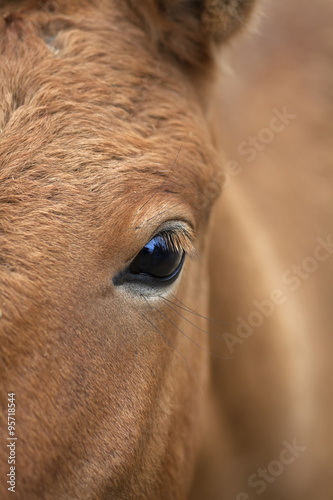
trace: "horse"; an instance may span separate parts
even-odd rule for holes
[[[332,248],[327,217],[320,232],[315,225],[328,206],[327,169],[314,173],[309,164],[300,202],[306,216],[295,226],[299,200],[294,194],[304,170],[280,168],[281,156],[269,157],[273,147],[281,151],[281,144],[304,146],[303,159],[317,150],[320,118],[312,136],[317,140],[304,147],[308,122],[315,105],[309,100],[308,116],[298,121],[307,87],[292,106],[267,77],[260,81],[268,105],[259,107],[256,73],[260,42],[244,33],[256,23],[257,9],[253,0],[144,0],[138,3],[131,0],[20,0],[0,3],[0,320],[1,396],[1,498],[38,499],[224,499],[249,500],[259,494],[264,498],[331,498],[328,388],[323,381],[330,375],[327,301]],[[231,75],[219,80],[219,53],[224,49],[226,57],[240,62],[247,90],[237,90]],[[245,171],[241,159],[257,162],[251,172]],[[297,75],[281,63],[280,74]],[[257,124],[255,137],[249,132],[254,115]],[[273,27],[265,36],[276,44]],[[323,286],[318,301],[314,291]],[[313,332],[320,337],[315,347]],[[233,45],[237,36],[245,41]],[[293,87],[302,89],[299,79]]]

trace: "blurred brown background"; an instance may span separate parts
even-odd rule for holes
[[[210,490],[200,490],[200,479],[195,486],[196,498],[206,499],[329,500],[333,499],[333,375],[332,359],[333,347],[333,257],[328,250],[324,261],[313,259],[319,241],[333,241],[333,3],[329,0],[313,2],[282,0],[264,2],[256,34],[243,34],[224,51],[221,64],[221,76],[217,90],[219,105],[214,104],[215,120],[218,124],[218,139],[226,155],[226,185],[216,210],[210,263],[213,282],[211,317],[237,323],[240,317],[248,324],[257,320],[258,325],[248,329],[249,335],[229,346],[217,341],[212,342],[212,350],[230,359],[212,361],[212,374],[214,382],[214,406],[206,439],[207,455],[214,449],[215,461],[203,460],[203,474],[209,477]],[[265,480],[265,490],[249,485],[249,477],[278,460],[286,442],[295,442],[305,449],[275,477],[268,472],[271,481]],[[237,334],[237,328],[213,323],[213,334]],[[281,293],[281,303],[266,305],[277,288]],[[268,310],[267,315],[253,314],[264,301]]]

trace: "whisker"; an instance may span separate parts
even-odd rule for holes
[[[188,339],[195,345],[203,351],[209,354],[214,357],[221,359],[231,359],[231,357],[224,357],[214,353],[206,349],[196,342],[188,335],[182,330],[168,317],[161,311],[157,308],[156,307],[149,304],[152,307],[156,310],[163,316]],[[148,303],[147,299],[146,300]]]
[[[150,324],[162,337],[181,357],[186,364],[191,373],[191,374],[197,385],[200,391],[200,393],[203,400],[204,398],[203,391],[192,368],[184,356],[171,342],[168,338],[164,336],[162,332],[142,313],[141,312],[142,315]]]
[[[177,161],[182,148],[182,144],[181,144],[176,156],[175,160],[174,160],[168,173],[165,179],[164,180],[152,196],[137,210],[139,211],[157,194],[162,188],[168,179]]]
[[[161,296],[160,297],[166,301],[166,305],[173,310],[176,314],[180,315],[183,319],[199,330],[208,335],[211,337],[212,337],[221,341],[224,341],[224,339],[209,332],[196,325],[191,321],[183,315],[178,311],[168,304],[168,302],[172,302],[168,300]],[[226,359],[231,359],[229,358],[223,358]]]
[[[237,326],[237,323],[219,320],[218,320],[211,318],[206,317],[198,313],[192,309],[187,306],[182,302],[173,294],[170,294],[183,306],[180,306],[177,304],[161,296],[163,299],[171,303],[177,307],[185,311],[202,318],[211,322],[221,323],[221,324]]]
[[[171,294],[174,298],[176,300],[181,304],[182,304],[183,307],[190,312],[194,314],[197,314],[196,311],[195,311],[181,301],[172,293]]]

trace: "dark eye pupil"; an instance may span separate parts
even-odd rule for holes
[[[172,248],[166,238],[161,235],[157,235],[143,248],[135,258],[129,267],[129,271],[134,274],[146,274],[158,278],[167,278],[169,277],[178,271],[183,259],[184,252]]]

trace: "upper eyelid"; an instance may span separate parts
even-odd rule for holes
[[[167,220],[163,222],[155,229],[154,233],[158,234],[158,233],[163,231],[166,230],[174,231],[181,230],[186,231],[190,237],[194,239],[195,229],[195,228],[192,223],[188,220],[182,219],[174,219],[172,220]]]

